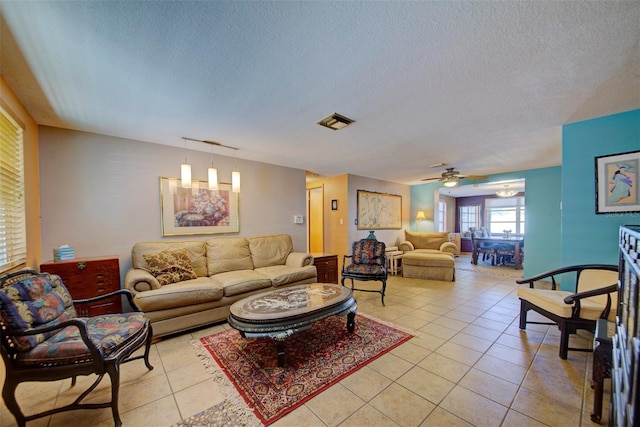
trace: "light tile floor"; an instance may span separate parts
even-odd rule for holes
[[[593,426],[590,416],[594,396],[589,385],[591,371],[591,353],[571,352],[565,362],[558,357],[558,332],[556,327],[530,326],[525,333],[518,329],[519,301],[515,294],[516,284],[512,277],[491,275],[466,270],[469,257],[460,257],[455,283],[421,280],[390,276],[384,308],[378,294],[357,292],[359,311],[391,323],[413,333],[415,337],[341,381],[277,422],[274,426],[470,426]],[[225,323],[207,328],[165,339],[153,345],[151,361],[155,369],[148,372],[141,361],[124,364],[121,370],[120,407],[124,426],[169,426],[221,401],[224,397],[190,346],[190,341],[227,328]],[[70,388],[70,381],[20,385],[19,394],[28,414],[72,401],[79,387]],[[113,426],[110,409],[67,412],[35,421],[28,426]],[[13,426],[16,422],[3,405],[0,409],[0,427]],[[572,338],[572,346],[592,346],[592,335],[586,333]],[[92,393],[94,401],[100,401],[108,391],[108,380]],[[606,396],[602,424],[606,424],[608,405]],[[611,383],[605,381],[605,396]],[[90,380],[79,378],[79,385]]]

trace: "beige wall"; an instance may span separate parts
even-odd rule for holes
[[[357,190],[364,190],[374,192],[388,193],[402,196],[402,229],[376,230],[375,234],[378,240],[385,242],[386,246],[397,246],[400,242],[404,240],[404,230],[409,229],[411,220],[410,215],[410,186],[353,175],[348,175],[348,181],[349,201],[347,225],[348,223],[349,236],[347,250],[351,252],[351,242],[367,237],[369,233],[367,230],[358,230],[354,222],[357,217]]]
[[[38,158],[38,128],[36,123],[6,83],[0,76],[0,105],[24,128],[25,195],[27,236],[27,267],[37,268],[41,261],[41,242],[40,208],[39,189]]]
[[[357,190],[365,190],[375,192],[394,194],[402,196],[402,229],[376,230],[375,234],[378,240],[384,241],[387,246],[397,246],[404,238],[404,229],[409,229],[410,221],[410,186],[353,175],[341,175],[336,177],[315,179],[306,184],[308,189],[320,185],[324,186],[324,199],[325,228],[324,233],[325,253],[338,254],[339,267],[342,268],[343,255],[351,253],[352,242],[369,236],[369,230],[358,230],[355,221],[357,217]],[[338,211],[331,211],[331,203],[333,199],[338,200]]]
[[[456,207],[456,198],[440,194],[439,197],[440,200],[445,200],[447,208],[446,215],[446,231],[453,232],[455,231]]]
[[[45,260],[52,259],[52,248],[67,243],[75,248],[77,257],[115,255],[119,256],[122,275],[131,265],[130,249],[137,241],[184,239],[201,240],[213,237],[242,236],[282,233],[291,234],[295,250],[306,251],[306,224],[294,224],[294,215],[306,215],[305,171],[238,159],[238,167],[242,177],[242,187],[239,200],[240,232],[236,234],[161,237],[161,228],[159,177],[179,177],[180,163],[184,161],[185,149],[95,134],[40,126],[40,156],[42,231],[42,253]],[[211,163],[211,153],[188,151],[188,160],[192,167],[193,179],[206,180],[206,172]],[[214,161],[218,169],[220,182],[230,182],[231,173],[235,165],[235,158],[215,155]]]
[[[316,188],[322,186],[324,190],[323,212],[324,216],[324,252],[330,254],[334,254],[338,255],[339,266],[341,266],[343,256],[348,245],[348,175],[340,175],[335,177],[325,178],[317,178],[307,183],[307,188]],[[334,211],[330,208],[332,200],[337,200],[338,205],[338,209]]]

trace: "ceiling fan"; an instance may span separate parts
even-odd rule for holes
[[[426,178],[421,181],[442,181],[445,187],[455,187],[459,183],[460,179],[487,179],[489,176],[471,175],[461,175],[459,171],[455,170],[452,166],[451,168],[446,168],[446,171],[441,174],[441,177],[437,178]]]

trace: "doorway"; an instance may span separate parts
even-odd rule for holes
[[[308,251],[312,253],[320,253],[324,252],[324,187],[313,188],[307,189],[308,215],[308,238],[309,246]]]

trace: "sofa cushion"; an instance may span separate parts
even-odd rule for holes
[[[312,265],[301,267],[290,267],[277,265],[267,267],[257,268],[255,271],[265,275],[270,279],[273,286],[279,286],[301,281],[308,279],[317,279],[317,272],[316,267]]]
[[[194,270],[188,253],[186,249],[168,249],[157,253],[149,254],[143,254],[143,258],[147,264],[147,269],[158,281],[163,286],[169,284],[198,278]]]
[[[210,276],[226,272],[240,270],[249,270],[253,269],[253,265],[248,242],[245,238],[235,237],[229,238],[217,238],[206,240],[207,262],[207,267]]]
[[[272,235],[260,236],[248,238],[251,255],[253,262],[254,268],[266,267],[276,265],[285,265],[288,254],[292,252],[293,248],[291,237],[286,234],[279,234],[277,235]]]
[[[402,264],[406,266],[407,265],[430,267],[442,267],[455,268],[455,263],[454,256],[449,253],[429,253],[413,251],[405,254],[402,259]]]
[[[208,277],[205,242],[201,241],[152,241],[150,242],[139,242],[135,244],[132,249],[132,264],[133,268],[148,270],[146,261],[143,256],[145,254],[152,254],[171,249],[183,249],[187,250],[194,271],[198,277]]]
[[[135,295],[134,301],[142,311],[148,312],[203,303],[222,299],[223,295],[222,287],[215,283],[208,277],[201,278],[165,285],[160,288],[142,292]]]
[[[430,254],[442,254],[443,252],[437,249],[415,249],[417,250],[411,252],[417,253]]]
[[[413,244],[416,249],[432,249],[439,250],[442,243],[449,241],[449,232],[412,232],[405,229],[405,239]]]
[[[271,287],[271,280],[266,276],[254,270],[239,270],[223,273],[221,273],[211,277],[211,279],[218,287],[222,288],[225,296],[231,296],[257,290]]]

